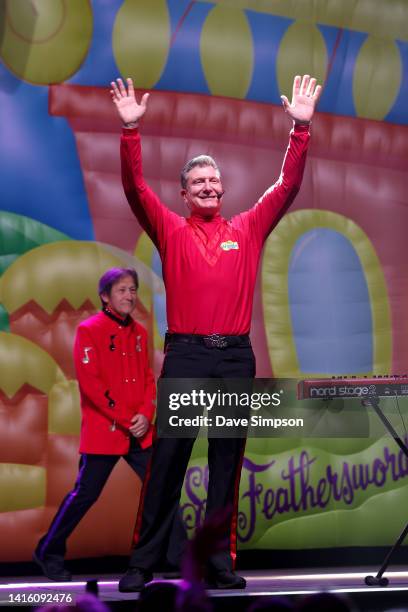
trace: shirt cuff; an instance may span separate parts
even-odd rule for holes
[[[309,125],[294,124],[293,127],[294,134],[295,133],[308,133],[310,130],[311,123],[307,124]]]
[[[127,136],[138,135],[139,133],[139,131],[138,127],[132,128],[130,128],[122,127],[122,134],[123,136]]]

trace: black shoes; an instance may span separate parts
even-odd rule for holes
[[[64,567],[64,562],[63,558],[50,555],[43,558],[42,560],[35,551],[33,555],[33,560],[41,569],[44,575],[51,580],[59,582],[68,582],[72,580],[72,576],[70,572]]]
[[[233,572],[225,569],[224,571],[212,572],[210,576],[206,581],[206,588],[213,589],[245,589],[246,585],[246,580],[242,577],[237,575]],[[136,568],[128,569],[119,582],[118,588],[120,592],[138,592],[142,590],[146,584],[153,579],[153,574],[148,571]]]
[[[180,564],[176,564],[168,562],[166,562],[163,567],[157,570],[159,574],[161,573],[162,578],[166,580],[176,580],[182,578]]]
[[[170,569],[163,571],[162,576],[163,579],[168,580],[177,580],[182,578],[181,571],[180,569]]]
[[[142,590],[147,583],[153,579],[153,575],[151,572],[136,568],[129,568],[119,581],[118,588],[120,592],[138,592]]]
[[[246,585],[246,581],[243,577],[239,576],[232,571],[228,570],[223,571],[211,572],[208,577],[206,583],[207,588],[212,589],[245,589]]]

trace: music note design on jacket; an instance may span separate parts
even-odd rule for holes
[[[82,359],[82,363],[87,364],[90,362],[90,358],[88,354],[88,352],[93,348],[91,347],[84,347],[84,356]]]

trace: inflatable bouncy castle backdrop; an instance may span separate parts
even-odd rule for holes
[[[227,218],[249,207],[278,178],[291,124],[280,106],[280,94],[290,95],[294,74],[314,74],[325,87],[312,128],[312,141],[301,191],[292,207],[268,239],[261,262],[256,289],[251,336],[257,359],[257,377],[311,378],[315,376],[405,374],[408,370],[408,238],[408,109],[408,5],[400,0],[353,0],[287,2],[278,0],[8,0],[1,4],[0,55],[1,142],[0,269],[0,561],[27,561],[65,494],[72,488],[77,470],[80,419],[79,396],[71,356],[76,325],[98,309],[97,280],[111,266],[135,266],[141,282],[135,316],[149,331],[151,363],[159,375],[166,324],[164,290],[158,253],[129,210],[121,185],[119,153],[120,124],[109,95],[109,81],[118,76],[133,78],[139,93],[151,89],[149,108],[142,125],[144,168],[147,181],[172,210],[185,215],[177,180],[184,161],[203,152],[214,156],[221,167],[225,189],[224,213]],[[290,550],[391,544],[405,523],[408,494],[408,461],[392,440],[385,435],[379,438],[249,439],[241,479],[238,533],[241,548]],[[70,558],[128,554],[141,484],[123,461],[115,470],[102,496],[70,538],[68,552]],[[206,443],[196,443],[183,489],[182,512],[190,534],[204,518],[207,478]],[[391,511],[394,521],[382,522],[382,514]],[[224,291],[234,291],[234,278]]]

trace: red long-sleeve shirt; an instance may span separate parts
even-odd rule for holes
[[[140,224],[158,248],[163,263],[163,277],[166,289],[168,330],[173,333],[238,335],[249,333],[258,262],[265,240],[293,201],[299,189],[303,174],[309,137],[308,127],[295,126],[290,135],[290,140],[278,181],[268,189],[252,208],[235,216],[229,221],[218,215],[208,220],[195,215],[187,219],[169,210],[143,180],[140,137],[137,130],[124,129],[121,140],[122,178],[127,199]]]
[[[129,451],[131,418],[136,414],[144,414],[151,424],[154,415],[155,381],[149,365],[147,346],[147,334],[143,327],[134,320],[130,320],[128,325],[124,325],[117,319],[112,319],[102,311],[84,321],[78,327],[74,348],[74,359],[80,393],[82,416],[80,444],[80,452],[98,454],[125,454]],[[143,449],[152,444],[152,424],[139,442]]]

